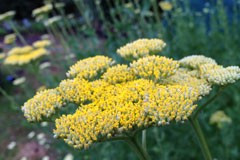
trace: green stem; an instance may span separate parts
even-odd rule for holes
[[[190,118],[190,120],[191,126],[192,126],[199,141],[202,152],[204,156],[205,160],[212,160],[212,157],[208,146],[204,135],[199,123],[197,119],[198,118]]]
[[[153,8],[154,13],[157,24],[160,24],[161,20],[160,22],[160,18],[158,8],[158,4],[156,0],[151,0],[151,1]]]
[[[28,45],[27,41],[26,41],[22,35],[20,33],[14,24],[14,22],[10,20],[9,22],[11,27],[15,33],[19,38],[22,44],[23,43],[24,45]]]
[[[146,150],[147,150],[146,137],[146,131],[147,133],[146,129],[142,131],[142,145],[145,151]]]
[[[16,110],[18,105],[16,104],[14,98],[7,93],[1,86],[0,89],[0,93],[8,99],[11,105],[12,109]]]
[[[142,146],[143,145],[140,145],[136,137],[130,137],[130,138],[125,141],[129,144],[129,145],[134,151],[136,153],[140,160],[149,160],[151,159],[147,152],[146,151]]]
[[[197,118],[199,114],[202,110],[204,108],[209,104],[215,100],[219,95],[221,92],[226,86],[224,87],[219,88],[219,89],[216,94],[212,97],[205,103],[197,108],[195,112],[192,117],[193,117],[193,119]]]

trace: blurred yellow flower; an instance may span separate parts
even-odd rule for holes
[[[47,4],[43,6],[35,9],[32,11],[32,16],[35,17],[40,15],[49,13],[53,8],[52,4]]]
[[[5,58],[4,63],[4,64],[11,65],[21,65],[26,64],[33,60],[37,59],[45,55],[47,55],[50,53],[44,48],[40,48],[34,49],[34,48],[30,46],[27,46],[23,47],[16,47],[9,51],[8,56]]]
[[[4,39],[4,43],[7,44],[11,44],[15,42],[16,40],[16,35],[14,34],[9,34],[5,36]]]
[[[222,129],[220,128],[224,127],[222,126],[227,123],[228,124],[232,123],[232,119],[228,116],[226,115],[224,111],[220,110],[218,111],[217,111],[211,115],[210,120],[209,119],[210,124],[216,124],[218,128]]]
[[[167,11],[173,10],[172,9],[173,7],[171,3],[167,1],[162,1],[164,2],[159,2],[159,6],[160,6],[162,10]]]
[[[4,58],[5,58],[6,54],[5,56],[5,53],[0,53],[0,60]]]
[[[35,42],[34,41],[33,46],[36,48],[42,48],[47,47],[51,45],[51,41],[49,40],[40,40]]]

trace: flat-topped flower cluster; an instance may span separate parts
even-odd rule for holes
[[[213,59],[203,56],[196,55],[187,57],[180,60],[175,60],[162,56],[152,55],[160,52],[164,41],[155,39],[154,41],[145,39],[143,41],[150,41],[144,45],[144,51],[142,39],[122,47],[118,52],[124,59],[127,55],[128,61],[130,56],[134,59],[130,64],[117,64],[113,59],[103,56],[97,56],[81,60],[71,67],[67,73],[68,79],[62,81],[58,87],[38,92],[33,98],[29,100],[23,105],[22,109],[26,118],[30,121],[39,121],[54,116],[63,107],[67,107],[68,104],[73,103],[78,106],[74,114],[64,114],[55,120],[56,127],[53,133],[58,137],[64,139],[65,142],[76,148],[87,148],[94,143],[103,141],[124,135],[130,135],[140,130],[154,126],[158,126],[168,124],[173,121],[179,122],[187,120],[191,115],[197,106],[196,103],[202,97],[209,94],[213,85],[224,85],[237,81],[240,77],[240,71],[239,67],[233,66],[225,68],[217,64]],[[127,53],[120,52],[127,46]],[[162,42],[152,44],[149,42]]]

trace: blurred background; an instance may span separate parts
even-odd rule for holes
[[[52,131],[55,125],[47,121],[37,124],[31,124],[26,121],[21,110],[21,106],[38,91],[57,86],[60,81],[65,78],[65,74],[69,67],[78,60],[91,56],[102,54],[111,57],[120,62],[124,62],[115,52],[122,45],[140,38],[161,38],[168,44],[161,55],[179,59],[187,55],[200,54],[214,58],[219,64],[240,66],[240,0],[171,0],[167,1],[155,0],[64,0],[60,1],[48,0],[1,0],[0,14],[0,160],[70,160],[77,159],[86,160],[137,159],[136,155],[132,153],[125,143],[117,142],[98,144],[88,150],[81,151],[71,148],[61,140],[54,139]],[[216,160],[235,160],[240,159],[240,125],[240,87],[239,83],[227,88],[214,103],[209,106],[202,115],[200,121],[206,134],[211,151]],[[175,124],[158,128],[150,129],[147,134],[148,138],[147,145],[152,159],[171,160],[199,160],[203,159],[200,149],[188,122],[181,124]],[[11,56],[10,51],[17,47],[32,45],[40,40],[47,40],[50,44],[42,47],[47,53],[24,62],[9,63],[6,59]],[[222,111],[228,120],[224,122],[220,121],[211,123],[210,118],[217,111]],[[4,14],[9,11],[15,11],[10,13]]]

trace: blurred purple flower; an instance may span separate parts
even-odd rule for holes
[[[16,79],[11,75],[8,75],[6,78],[7,81],[12,82]]]
[[[6,31],[11,31],[12,30],[10,24],[6,22],[4,22],[3,25],[4,29],[8,30]]]
[[[22,21],[22,22],[24,26],[24,27],[28,28],[31,27],[31,22],[26,18],[25,17]]]

